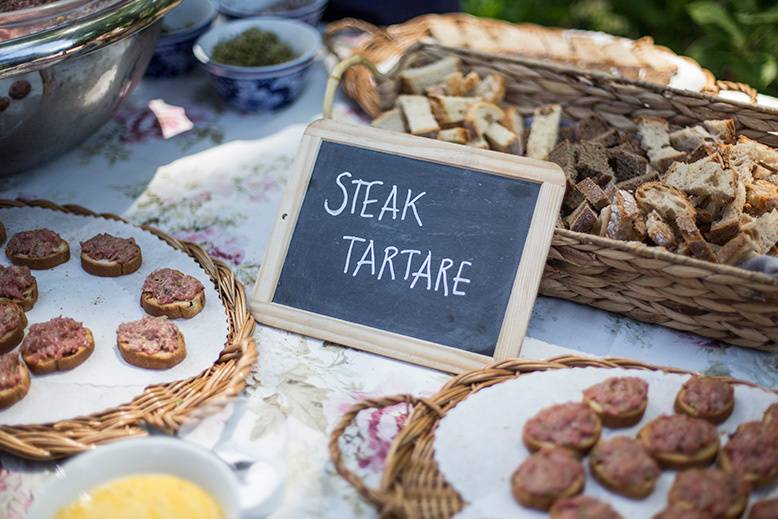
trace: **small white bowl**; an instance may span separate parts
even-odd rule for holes
[[[66,463],[63,467],[37,494],[28,513],[29,519],[51,519],[61,508],[74,502],[84,493],[112,480],[130,475],[157,473],[173,475],[193,482],[209,493],[222,507],[226,519],[237,519],[241,516],[239,482],[237,477],[223,461],[209,451],[183,440],[163,437],[152,437],[122,441],[111,444],[81,455]]]
[[[279,18],[248,18],[219,25],[213,28],[199,38],[193,47],[194,54],[210,75],[214,87],[222,97],[240,109],[247,111],[271,110],[287,105],[296,99],[303,91],[307,74],[321,48],[321,36],[314,28],[302,22]],[[260,67],[246,67],[223,64],[215,61],[211,57],[214,48],[219,42],[239,35],[251,27],[274,33],[298,55],[295,59],[280,64]]]

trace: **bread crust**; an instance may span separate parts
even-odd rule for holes
[[[678,470],[689,468],[701,468],[710,464],[716,456],[719,450],[720,441],[717,436],[715,441],[708,445],[692,456],[677,453],[665,452],[655,452],[651,449],[650,428],[652,424],[649,423],[639,431],[638,438],[663,468]]]
[[[0,337],[0,354],[4,354],[9,352],[15,348],[22,340],[24,336],[24,331],[28,323],[26,316],[22,311],[21,313],[21,320],[19,326]]]
[[[24,398],[29,390],[31,382],[28,367],[23,363],[19,361],[19,369],[22,370],[22,379],[20,383],[13,387],[1,390],[0,391],[0,410],[9,408],[10,407]]]
[[[102,260],[95,260],[91,258],[82,251],[80,255],[82,268],[89,274],[100,277],[116,277],[133,273],[139,269],[142,263],[142,252],[140,252],[129,261],[125,262]]]
[[[203,289],[192,300],[186,301],[178,301],[167,304],[162,304],[147,291],[142,292],[140,300],[140,304],[149,315],[156,316],[165,316],[169,318],[182,318],[187,319],[195,316],[205,307],[205,293]]]
[[[562,498],[575,496],[581,493],[584,489],[585,477],[579,477],[566,489],[558,495],[551,496],[544,494],[534,494],[529,492],[517,485],[512,485],[512,492],[516,500],[522,505],[528,508],[545,511],[549,510],[555,501]]]
[[[20,306],[24,311],[28,311],[32,309],[38,298],[38,293],[37,282],[33,277],[33,282],[32,286],[27,289],[24,293],[24,298],[20,300],[0,297],[0,302],[9,302],[14,303]]]
[[[644,400],[639,408],[633,412],[622,414],[614,414],[606,413],[603,407],[598,403],[584,396],[583,401],[592,408],[599,417],[604,426],[610,428],[624,428],[632,426],[638,423],[642,418],[647,407],[648,399]]]
[[[696,418],[701,418],[717,425],[722,423],[728,419],[734,408],[734,398],[729,399],[725,407],[721,412],[712,414],[703,414],[693,408],[683,401],[686,393],[686,389],[682,388],[677,395],[674,406],[675,411],[680,414],[684,414]]]
[[[68,243],[64,239],[58,250],[54,254],[39,258],[35,258],[25,255],[16,255],[8,254],[6,249],[6,255],[13,264],[21,266],[26,266],[33,270],[43,270],[50,269],[66,262],[70,260],[70,249]]]
[[[84,347],[79,348],[74,354],[55,359],[48,359],[37,362],[31,362],[28,355],[22,354],[23,359],[33,374],[38,375],[51,373],[59,371],[68,371],[80,365],[87,360],[94,350],[95,345],[92,331],[85,327],[88,338],[88,344]]]
[[[166,369],[174,366],[183,361],[186,356],[186,351],[184,338],[180,330],[176,330],[178,341],[177,348],[172,352],[161,352],[151,355],[138,351],[130,350],[126,341],[121,341],[117,339],[117,346],[124,360],[135,366],[147,369]]]

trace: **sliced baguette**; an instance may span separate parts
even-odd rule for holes
[[[491,124],[499,121],[504,117],[504,112],[495,104],[482,101],[474,104],[469,107],[464,119],[465,126],[475,137],[483,137],[485,133]]]
[[[20,320],[19,325],[2,336],[0,336],[0,354],[4,354],[12,350],[21,342],[24,337],[24,331],[28,323],[26,316],[19,306],[14,304],[14,307],[19,308],[19,316]],[[9,305],[13,303],[5,303]]]
[[[22,266],[26,266],[34,270],[42,270],[49,269],[69,261],[70,257],[70,249],[68,243],[63,240],[60,244],[55,252],[47,256],[41,257],[33,257],[21,254],[9,254],[6,249],[6,255],[13,264]]]
[[[493,150],[516,155],[520,154],[521,145],[517,135],[506,128],[499,123],[493,122],[487,129],[483,136],[489,144],[491,149]]]
[[[126,341],[117,340],[117,346],[124,360],[130,364],[141,368],[150,369],[167,369],[176,365],[183,361],[186,356],[186,350],[184,338],[179,329],[177,329],[178,344],[176,349],[172,352],[160,352],[153,354],[149,354],[139,351],[130,350]]]
[[[663,468],[678,470],[689,468],[704,467],[710,464],[716,456],[719,450],[720,443],[718,438],[713,442],[696,453],[691,455],[669,452],[658,452],[653,450],[651,446],[650,430],[651,424],[650,422],[640,430],[638,434],[638,438],[644,445]]]
[[[527,156],[534,159],[545,160],[548,156],[550,152],[556,145],[558,137],[562,110],[561,105],[555,104],[541,107],[535,110],[527,144]]]
[[[382,113],[371,122],[371,126],[391,131],[404,133],[408,131],[405,121],[399,108],[395,108]]]
[[[677,395],[674,405],[674,409],[677,413],[704,419],[718,425],[725,421],[731,415],[734,408],[734,398],[730,398],[726,403],[725,407],[720,412],[709,414],[703,414],[685,402],[686,389],[683,386]]]
[[[480,83],[475,90],[474,95],[482,99],[487,102],[498,104],[502,102],[504,98],[506,90],[506,80],[504,76],[492,73],[486,76]]]
[[[450,74],[459,70],[460,62],[460,58],[453,56],[449,56],[442,59],[421,67],[405,69],[400,75],[400,79],[403,91],[407,93],[416,94],[423,94],[428,86],[431,86],[445,81]]]
[[[24,398],[28,392],[31,384],[31,381],[29,371],[26,365],[20,361],[16,364],[21,371],[21,379],[20,383],[12,387],[0,390],[0,410],[9,408],[10,407]]]
[[[140,252],[129,261],[125,263],[108,260],[94,260],[82,252],[80,257],[82,268],[89,274],[101,277],[116,277],[133,273],[139,269],[142,263],[142,254]]]
[[[140,300],[141,305],[148,314],[154,316],[165,316],[169,318],[183,318],[187,319],[195,316],[205,307],[205,293],[203,289],[196,294],[192,301],[178,301],[166,304],[162,304],[147,291],[142,292]]]
[[[465,128],[458,127],[454,128],[446,129],[438,131],[436,138],[439,140],[447,142],[451,142],[459,144],[467,144],[469,137],[469,132]]]
[[[32,373],[36,375],[46,374],[58,371],[65,371],[70,370],[80,365],[87,360],[94,350],[95,345],[93,336],[91,331],[85,328],[88,338],[88,344],[80,348],[74,353],[70,355],[52,359],[47,359],[36,361],[31,361],[30,356],[22,352],[22,357]]]
[[[429,100],[432,112],[437,121],[441,127],[446,128],[453,126],[458,126],[464,123],[466,115],[470,107],[479,102],[477,97],[438,96],[436,96],[438,95],[429,96]]]
[[[430,102],[425,96],[415,95],[403,95],[398,97],[398,102],[408,129],[411,134],[421,136],[433,136],[441,129],[432,113]]]
[[[618,481],[607,473],[602,463],[598,463],[594,456],[590,456],[590,465],[592,476],[602,485],[613,492],[633,499],[642,499],[647,497],[653,492],[657,479],[647,479],[638,484],[626,484],[622,481]],[[650,456],[646,452],[644,456]],[[656,462],[652,460],[655,467]],[[645,448],[641,449],[645,452]]]
[[[642,418],[647,407],[647,399],[644,400],[638,408],[631,412],[620,414],[615,414],[607,413],[603,407],[597,402],[584,396],[583,401],[592,408],[600,418],[604,426],[613,429],[630,427],[638,423]]]

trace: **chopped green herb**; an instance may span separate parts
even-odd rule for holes
[[[289,61],[297,57],[296,53],[286,44],[281,41],[275,33],[261,30],[257,28],[251,28],[235,37],[219,41],[213,51],[213,60],[223,64],[248,67],[253,67],[274,65]]]

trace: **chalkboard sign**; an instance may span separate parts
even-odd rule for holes
[[[307,128],[252,297],[252,312],[259,322],[449,371],[459,371],[483,365],[487,360],[518,356],[539,283],[564,190],[563,175],[556,165],[396,133],[320,120]]]

